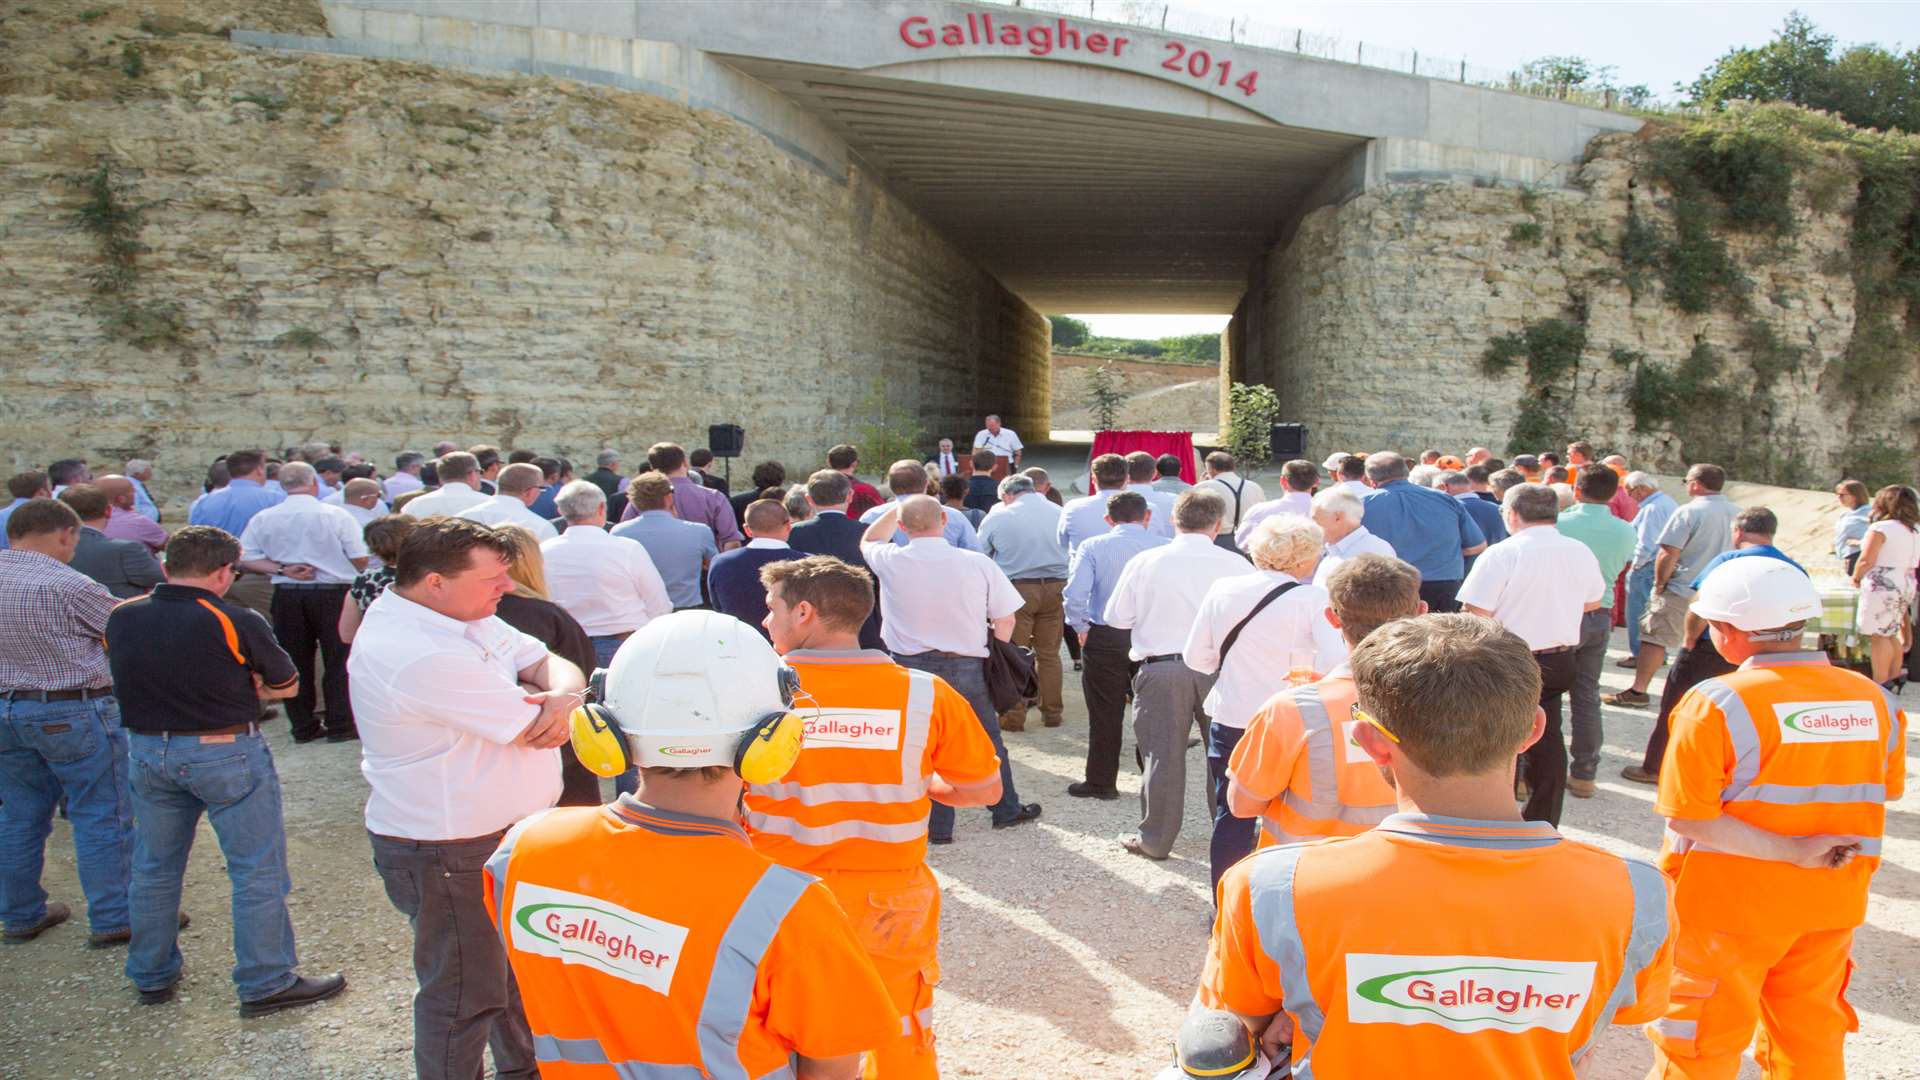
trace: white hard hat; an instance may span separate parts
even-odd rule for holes
[[[621,643],[604,676],[604,704],[626,735],[634,763],[642,767],[693,768],[703,766],[735,767],[742,736],[770,717],[789,712],[797,680],[763,636],[737,618],[709,611],[683,611],[654,619]]]
[[[1822,601],[1810,578],[1800,569],[1780,559],[1764,556],[1750,556],[1727,560],[1708,574],[1690,607],[1693,613],[1703,619],[1727,623],[1745,632],[1780,628],[1811,619],[1821,614]]]

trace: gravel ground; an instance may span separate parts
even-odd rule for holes
[[[1137,773],[1122,769],[1122,801],[1070,800],[1064,785],[1080,777],[1085,743],[1084,708],[1070,672],[1067,727],[1008,735],[1022,797],[1047,807],[1041,822],[1005,833],[990,832],[984,811],[963,811],[956,844],[932,855],[945,891],[944,971],[936,1018],[946,1075],[995,1078],[1086,1075],[1147,1077],[1162,1065],[1201,966],[1209,927],[1202,752],[1190,752],[1187,826],[1172,858],[1160,864],[1123,853],[1116,838],[1137,821]],[[68,829],[58,823],[49,848],[46,887],[76,908],[76,920],[29,944],[0,949],[0,1077],[401,1078],[411,1074],[409,930],[381,892],[360,822],[363,788],[353,747],[317,743],[293,748],[277,724],[271,731],[287,795],[287,829],[294,875],[293,914],[306,971],[346,970],[350,990],[333,1002],[262,1020],[240,1021],[232,992],[228,888],[212,833],[204,828],[189,869],[185,902],[195,921],[181,940],[187,963],[179,1001],[159,1008],[140,1007],[121,971],[125,950],[88,951]],[[1858,935],[1853,995],[1863,1030],[1849,1041],[1850,1077],[1920,1077],[1920,1016],[1909,987],[1920,966],[1920,797],[1911,794],[1889,812],[1887,859],[1875,880],[1868,923]],[[1651,790],[1618,780],[1618,768],[1636,760],[1652,720],[1651,710],[1610,710],[1600,795],[1568,802],[1564,832],[1619,852],[1651,858],[1660,843]],[[1616,1028],[1604,1037],[1591,1075],[1598,1080],[1644,1076],[1652,1055],[1638,1030]],[[1608,689],[1625,684],[1624,671],[1609,666]]]

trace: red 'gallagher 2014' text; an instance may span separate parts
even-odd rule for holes
[[[926,16],[909,16],[898,25],[902,42],[915,49],[943,46],[987,45],[1022,49],[1034,57],[1050,56],[1057,50],[1123,57],[1133,38],[1080,29],[1060,19],[1051,24],[1041,23],[1023,25],[1002,19],[998,23],[990,13],[968,13],[963,23],[951,22],[936,25]],[[1248,71],[1233,80],[1231,60],[1216,60],[1204,49],[1193,49],[1178,41],[1167,41],[1162,47],[1170,54],[1158,66],[1201,82],[1213,82],[1222,87],[1231,85],[1249,97],[1257,91],[1258,71]]]

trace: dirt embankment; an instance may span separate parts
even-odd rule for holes
[[[1167,430],[1210,432],[1218,428],[1219,390],[1217,369],[1209,366],[1158,363],[1055,353],[1052,384],[1053,426],[1056,431],[1090,430],[1096,427],[1091,406],[1089,374],[1098,367],[1108,366],[1125,398],[1116,417],[1119,429]]]

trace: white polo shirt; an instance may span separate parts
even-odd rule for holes
[[[554,538],[560,534],[551,523],[535,514],[515,495],[495,495],[474,506],[459,512],[456,516],[480,522],[491,526],[514,525],[524,528],[533,533],[537,541],[543,542]]]
[[[1023,450],[1023,444],[1013,429],[1003,426],[997,434],[983,428],[976,434],[973,444],[974,448],[988,448],[998,457],[1010,458],[1017,452]]]
[[[363,757],[362,772],[371,787],[364,818],[370,833],[427,842],[466,839],[491,835],[556,802],[561,791],[560,751],[512,745],[538,714],[516,676],[548,655],[545,644],[493,617],[467,623],[445,616],[388,589],[367,609],[348,660],[350,694]]]
[[[1181,654],[1202,600],[1215,581],[1248,574],[1247,560],[1215,544],[1203,534],[1181,533],[1169,543],[1139,553],[1125,563],[1104,612],[1106,625],[1131,631],[1130,659],[1138,661],[1157,655]]]
[[[674,610],[664,582],[645,547],[630,537],[616,536],[596,526],[577,525],[541,544],[550,598],[576,619],[591,637],[629,633]]]
[[[303,563],[315,567],[315,576],[308,582],[277,574],[270,579],[275,584],[350,584],[358,572],[350,560],[369,556],[360,523],[342,507],[327,505],[311,494],[288,495],[282,502],[258,511],[248,522],[240,538],[243,560],[269,559],[284,564]]]
[[[1585,605],[1599,601],[1610,582],[1603,582],[1597,558],[1584,543],[1564,535],[1551,522],[1521,529],[1506,540],[1490,546],[1478,556],[1457,594],[1459,602],[1488,611],[1501,625],[1526,641],[1532,651],[1578,645]]]
[[[1183,650],[1186,665],[1203,673],[1219,672],[1219,678],[1203,704],[1211,720],[1226,727],[1245,728],[1254,713],[1275,693],[1288,688],[1289,652],[1303,650],[1315,652],[1314,672],[1325,675],[1347,659],[1346,643],[1325,616],[1329,596],[1324,589],[1304,583],[1270,604],[1243,629],[1223,665],[1218,651],[1228,635],[1274,587],[1297,579],[1278,571],[1260,570],[1215,582],[1204,596]]]
[[[410,516],[425,517],[441,515],[452,516],[487,501],[488,496],[463,482],[449,482],[432,491],[415,497],[402,508],[402,512]]]
[[[861,543],[861,553],[881,586],[882,640],[891,653],[906,655],[935,651],[985,658],[987,654],[988,622],[1014,614],[1025,602],[1003,571],[987,555],[954,547],[941,537],[917,537],[903,547],[889,542]]]

